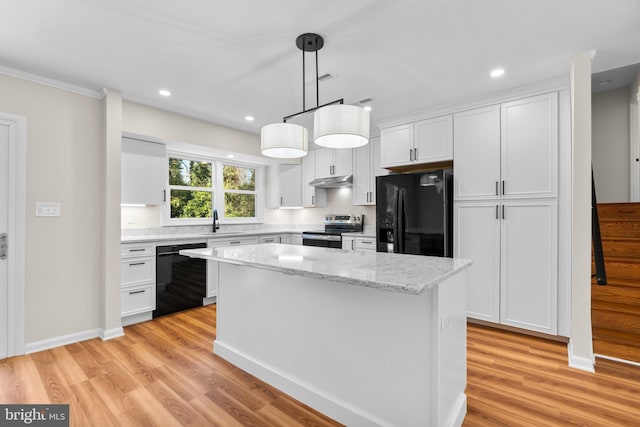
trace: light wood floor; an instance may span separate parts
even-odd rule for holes
[[[126,336],[105,342],[96,339],[41,352],[0,361],[0,403],[70,403],[73,426],[294,426],[334,426],[338,424],[212,354],[212,342],[215,336],[215,306],[208,306],[125,328]],[[534,338],[475,325],[468,325],[468,412],[464,426],[523,426],[606,425],[625,426],[640,425],[640,368],[598,359],[596,375],[567,368],[566,344]]]

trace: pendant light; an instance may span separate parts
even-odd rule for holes
[[[283,122],[264,126],[261,130],[261,146],[262,154],[269,157],[286,158],[296,158],[305,156],[308,151],[308,130],[302,126],[286,122],[289,118],[314,111],[314,140],[317,145],[333,148],[352,148],[364,145],[368,142],[369,134],[369,112],[359,107],[351,105],[344,105],[343,99],[336,100],[319,106],[318,51],[324,46],[324,40],[320,35],[313,33],[304,33],[296,38],[296,45],[302,52],[302,59],[303,73],[302,77],[303,93],[303,111],[284,117]],[[316,84],[316,107],[306,110],[305,63],[305,52],[315,52]]]
[[[341,104],[327,106],[315,111],[314,116],[314,141],[317,145],[330,148],[355,148],[363,146],[368,143],[370,125],[369,112],[358,106]]]

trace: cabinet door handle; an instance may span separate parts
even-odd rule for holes
[[[129,294],[130,295],[138,294],[143,293],[146,291],[144,290],[140,290],[136,291],[130,291]]]
[[[501,219],[499,217],[499,207],[500,206],[496,205],[495,216],[496,220],[497,220]]]
[[[312,205],[315,205],[315,196],[312,195],[311,202]]]
[[[499,181],[496,181],[495,184],[495,192],[496,196],[497,196],[501,195],[499,193]]]
[[[410,161],[413,161],[413,149],[410,149]]]
[[[228,244],[233,245],[234,245],[242,243],[239,241],[233,241]]]
[[[505,195],[505,182],[503,179],[502,184],[502,195]]]
[[[360,241],[361,245],[362,244],[370,245],[374,243],[371,241]]]
[[[502,219],[505,219],[505,205],[502,205]]]
[[[127,251],[132,252],[141,252],[145,251],[145,248],[138,248],[136,249],[130,249]]]
[[[136,266],[143,265],[147,262],[138,262],[134,263],[129,263],[129,266]]]
[[[418,158],[418,152],[417,148],[414,148],[414,160],[417,160]]]
[[[166,202],[166,190],[163,190],[163,202]]]
[[[283,204],[283,198],[281,195],[280,200],[280,206],[284,205]]]

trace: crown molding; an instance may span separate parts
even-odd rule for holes
[[[21,79],[37,83],[74,93],[99,99],[103,99],[104,95],[102,90],[98,91],[79,86],[53,79],[4,66],[0,66],[0,74],[2,74]]]
[[[564,90],[569,88],[569,74],[561,77],[511,89],[492,93],[491,95],[487,95],[475,97],[442,105],[387,119],[377,121],[376,125],[381,129],[393,126],[412,123],[418,121],[490,105],[507,102],[525,97],[556,91]]]

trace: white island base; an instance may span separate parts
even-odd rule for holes
[[[466,270],[458,271],[417,295],[258,268],[220,262],[217,319],[217,338],[214,344],[214,352],[239,367],[326,415],[348,426],[460,426],[466,413]]]

